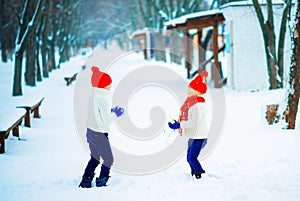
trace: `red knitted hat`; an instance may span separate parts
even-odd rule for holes
[[[106,73],[100,71],[98,67],[94,66],[92,66],[91,70],[92,70],[91,83],[93,87],[102,88],[104,88],[112,83],[112,80],[110,76]]]
[[[206,93],[207,89],[206,79],[208,76],[208,72],[206,71],[201,72],[196,78],[195,78],[190,82],[189,87],[201,93],[202,94]]]

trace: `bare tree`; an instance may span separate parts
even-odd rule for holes
[[[74,44],[74,41],[77,39],[76,34],[77,12],[76,12],[79,5],[79,1],[77,0],[70,0],[68,1],[63,1],[60,5],[60,14],[58,20],[58,27],[59,29],[57,39],[57,44],[59,48],[59,64],[69,60],[71,56],[71,49]]]
[[[186,0],[176,0],[178,1],[170,0],[152,0],[146,1],[138,0],[139,10],[143,19],[145,27],[159,29],[163,28],[163,22],[168,21],[186,14],[192,13],[198,11],[204,10],[208,8],[208,5],[206,1],[202,0],[192,0],[194,1]]]
[[[48,42],[49,28],[50,30],[49,23],[49,18],[51,14],[50,14],[49,10],[50,4],[50,0],[44,0],[44,2],[41,19],[40,22],[40,33],[38,30],[37,37],[38,37],[41,44],[41,50],[40,48],[41,53],[41,57],[42,61],[41,60],[42,68],[42,74],[44,78],[49,78],[49,72],[48,59],[49,47]]]
[[[287,124],[287,128],[290,129],[295,129],[295,125],[298,108],[300,95],[300,1],[298,0],[297,3],[297,7],[295,17],[296,15],[295,26],[291,32],[292,48],[293,46],[292,54],[290,70],[289,85],[290,89],[289,90],[288,101],[286,109],[284,113],[285,120]]]
[[[50,73],[53,69],[56,69],[56,62],[55,51],[57,35],[58,27],[58,22],[57,17],[58,19],[58,13],[55,12],[56,9],[58,4],[58,0],[50,0],[49,9],[49,23],[48,41],[49,48],[48,53],[48,69]]]
[[[35,27],[28,33],[26,47],[26,54],[25,73],[25,84],[29,86],[36,86],[37,70],[36,62],[37,58],[37,45],[35,28],[38,23],[38,19],[41,12],[40,11],[36,14],[38,14]],[[29,16],[33,16],[35,11],[36,5],[36,1],[30,1],[28,5],[28,14]]]
[[[24,3],[23,10],[21,17],[19,19],[19,26],[18,33],[16,38],[15,57],[14,81],[13,84],[13,96],[17,96],[22,95],[22,83],[21,85],[22,68],[23,54],[27,43],[30,32],[34,30],[35,26],[36,26],[40,11],[41,11],[41,0],[38,0],[35,5],[33,14],[31,16],[30,13],[31,13],[30,9],[33,6],[29,6],[33,1],[26,0]]]
[[[82,40],[79,42],[84,45],[88,45],[93,47],[97,44],[99,44],[117,35],[134,29],[133,27],[140,28],[140,19],[136,15],[136,5],[132,2],[136,0],[128,0],[118,1],[120,0],[101,1],[83,0],[79,2],[79,8],[78,21],[76,29],[78,40]]]
[[[42,65],[41,67],[39,56],[41,52],[41,33],[43,25],[43,20],[42,20],[43,18],[41,14],[41,19],[40,19],[38,24],[37,27],[35,34],[36,51],[36,63],[37,73],[36,71],[37,75],[37,81],[41,82],[42,80]],[[43,13],[43,9],[42,7],[42,11]],[[44,3],[43,6],[44,8]]]
[[[283,85],[283,67],[284,47],[287,22],[288,11],[290,10],[291,6],[291,0],[285,0],[285,7],[283,11],[282,16],[280,28],[279,38],[277,52],[276,49],[276,37],[274,25],[273,9],[273,5],[272,0],[267,0],[267,17],[266,20],[263,14],[262,9],[258,1],[259,0],[252,0],[262,32],[264,42],[264,46],[267,64],[269,78],[270,88],[271,89],[281,88]],[[280,76],[280,80],[276,79]]]

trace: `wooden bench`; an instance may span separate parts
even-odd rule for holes
[[[10,131],[12,131],[14,137],[19,137],[19,124],[20,126],[22,122],[25,117],[26,113],[24,110],[7,110],[1,114],[0,125],[0,153],[5,153],[5,139],[7,139],[9,135]]]
[[[70,77],[64,77],[65,81],[66,81],[66,85],[69,86],[74,80],[75,82],[78,73],[76,73]]]
[[[40,118],[39,110],[40,104],[41,106],[43,99],[44,101],[44,97],[41,97],[43,98],[28,100],[24,100],[23,103],[19,104],[20,105],[15,107],[18,108],[24,108],[26,111],[25,117],[25,121],[24,125],[27,127],[31,127],[30,113],[34,112],[34,118]]]

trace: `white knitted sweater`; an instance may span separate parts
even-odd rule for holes
[[[206,103],[197,103],[190,108],[189,107],[188,115],[188,119],[187,121],[183,120],[181,121],[180,126],[182,129],[183,136],[185,136],[192,139],[204,139],[208,137],[208,136],[207,113]]]
[[[111,112],[111,109],[105,97],[109,94],[109,90],[100,88],[93,88],[93,91],[89,99],[88,106],[88,112],[86,124],[86,127],[94,131],[104,133],[109,132],[110,128],[110,124],[113,120],[114,119]]]

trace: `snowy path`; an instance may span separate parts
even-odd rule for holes
[[[184,157],[178,162],[169,168],[156,174],[141,176],[135,176],[125,175],[113,172],[108,187],[104,188],[81,189],[77,188],[86,163],[88,159],[88,154],[83,148],[77,136],[73,120],[73,99],[74,84],[68,87],[64,83],[63,76],[74,73],[74,65],[77,70],[81,67],[82,58],[78,57],[63,65],[61,69],[53,72],[50,79],[45,81],[36,88],[26,88],[24,93],[29,94],[38,92],[46,96],[41,108],[42,119],[33,119],[32,128],[20,127],[20,133],[22,140],[20,141],[11,136],[6,141],[6,153],[0,155],[0,201],[48,201],[52,200],[63,201],[71,200],[76,201],[89,200],[147,200],[167,201],[172,200],[210,200],[217,201],[247,200],[251,201],[280,200],[299,200],[300,196],[300,154],[299,150],[300,140],[300,125],[298,117],[298,129],[294,131],[281,130],[281,124],[270,127],[265,124],[260,108],[268,97],[275,97],[282,95],[282,91],[250,93],[240,93],[226,90],[226,120],[221,140],[212,154],[203,162],[208,174],[198,181],[191,178],[189,174],[189,169]],[[10,94],[9,87],[0,79],[1,92]]]

